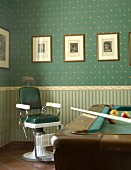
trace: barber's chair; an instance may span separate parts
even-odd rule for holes
[[[47,149],[47,147],[51,145],[51,139],[53,135],[53,133],[49,134],[47,134],[44,132],[44,128],[56,126],[58,128],[60,128],[61,124],[60,119],[59,121],[60,111],[61,104],[57,103],[52,103],[48,102],[47,101],[46,106],[42,107],[41,103],[40,92],[38,88],[34,87],[23,87],[19,89],[19,95],[20,103],[18,104],[16,104],[16,108],[20,109],[20,118],[19,122],[20,124],[22,123],[23,125],[23,129],[26,137],[27,135],[25,129],[27,127],[32,129],[33,130],[34,140],[34,150],[31,152],[25,153],[22,157],[22,159],[29,161],[48,161],[46,162],[54,161],[53,152],[54,151],[50,152]],[[36,112],[38,111],[39,113]]]

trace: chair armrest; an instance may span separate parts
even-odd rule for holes
[[[46,104],[43,108],[42,106],[42,112],[45,111],[46,113],[47,107],[51,107],[57,109],[57,116],[61,115],[60,114],[60,112],[61,104],[57,103],[50,102],[46,102]]]
[[[16,108],[26,110],[30,110],[30,105],[22,104],[16,104]]]
[[[57,103],[48,102],[47,101],[46,106],[50,107],[59,108],[60,110],[61,104]]]

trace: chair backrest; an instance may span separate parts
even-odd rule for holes
[[[38,88],[34,87],[23,87],[19,89],[19,96],[20,102],[21,104],[25,104],[30,105],[30,108],[33,109],[40,109],[42,108],[41,103],[40,92]]]

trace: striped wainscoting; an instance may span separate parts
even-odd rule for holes
[[[37,87],[40,89],[42,102],[44,106],[46,102],[46,101],[55,102],[61,103],[61,116],[60,118],[64,126],[65,125],[69,123],[74,119],[81,113],[74,111],[70,110],[70,107],[75,107],[83,109],[88,109],[91,105],[98,104],[110,104],[127,105],[131,105],[131,87],[129,86],[78,86],[80,87],[75,86],[67,87],[56,86],[54,87]],[[18,89],[21,87],[0,87],[0,146],[2,146],[10,142],[11,141],[28,141],[33,140],[32,135],[32,131],[28,128],[27,131],[28,138],[26,139],[23,132],[22,127],[18,125],[19,117],[18,110],[15,108],[15,104],[18,103]],[[47,133],[51,131],[52,131],[51,127],[50,130],[46,129]]]

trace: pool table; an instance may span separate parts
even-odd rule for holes
[[[131,124],[117,121],[115,124],[110,124],[106,118],[98,117],[89,117],[84,114],[82,114],[68,125],[53,136],[52,140],[55,150],[54,157],[56,170],[131,170]],[[96,111],[102,113],[109,114],[111,109],[117,109],[120,115],[122,111],[131,111],[131,106],[120,106],[100,105],[94,105],[88,110]],[[87,120],[92,119],[89,121]]]

